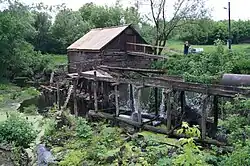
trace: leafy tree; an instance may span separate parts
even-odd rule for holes
[[[52,35],[50,31],[51,26],[52,24],[51,17],[48,13],[44,12],[37,12],[35,11],[31,14],[33,14],[34,20],[33,27],[35,28],[35,32],[34,36],[29,36],[33,39],[31,39],[31,44],[34,46],[35,50],[40,51],[43,53],[49,52],[51,49],[51,44],[53,44],[52,40]]]
[[[55,38],[57,42],[57,46],[54,47],[56,48],[58,53],[64,53],[66,52],[66,48],[75,41],[84,35],[92,26],[90,22],[83,21],[81,16],[79,12],[77,11],[73,11],[69,9],[64,9],[66,10],[61,10],[57,15],[55,19],[55,21],[51,28],[53,37]]]

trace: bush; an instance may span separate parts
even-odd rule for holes
[[[238,146],[234,152],[223,160],[220,164],[220,165],[227,166],[249,166],[250,164],[250,156],[249,158],[250,150],[250,146],[249,141],[246,146]]]
[[[88,124],[88,123],[85,119],[81,118],[78,118],[77,121],[77,129],[76,127],[77,136],[81,138],[89,138],[92,134],[92,129]]]
[[[14,143],[17,146],[21,146],[25,148],[29,147],[29,144],[33,142],[35,140],[37,132],[34,129],[31,123],[30,124],[27,120],[20,116],[16,114],[11,114],[9,118],[5,121],[1,123],[0,124],[0,142]]]

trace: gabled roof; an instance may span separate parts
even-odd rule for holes
[[[95,51],[100,50],[114,39],[119,35],[125,30],[129,27],[131,27],[132,28],[130,24],[129,25],[117,26],[118,27],[100,28],[90,30],[87,34],[86,34],[71,45],[66,49],[70,50],[91,50]]]

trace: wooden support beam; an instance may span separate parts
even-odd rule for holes
[[[115,88],[115,99],[116,111],[116,115],[118,118],[119,114],[119,102],[118,97],[119,93],[118,89],[118,85],[117,85],[113,88]]]
[[[54,83],[53,82],[54,76],[54,71],[52,71],[50,78],[50,84]]]
[[[137,94],[136,98],[137,98],[135,105],[136,110],[134,111],[138,113],[138,122],[141,123],[142,123],[141,107],[141,102],[140,104],[141,96],[141,89],[137,88],[139,89],[136,88]]]
[[[73,80],[73,94],[74,108],[74,114],[77,118],[78,114],[77,101],[76,91],[77,89],[77,80]]]
[[[181,107],[181,113],[183,114],[185,112],[186,100],[185,95],[185,91],[181,91],[180,95]]]
[[[67,97],[64,104],[62,109],[66,109],[67,106],[70,99],[70,97],[72,93],[73,89],[73,85],[72,84],[69,88]]]
[[[96,75],[96,70],[94,73],[94,80],[93,84],[94,92],[94,106],[96,113],[98,110],[98,105],[97,92],[97,88]]]
[[[213,103],[213,108],[214,120],[214,124],[213,129],[215,134],[217,132],[217,128],[218,124],[219,115],[218,100],[218,96],[214,96]]]
[[[162,60],[167,59],[169,58],[167,56],[157,55],[151,54],[140,52],[132,52],[128,51],[128,53],[127,51],[128,55],[133,56],[139,56],[147,58],[151,58],[156,60],[158,59]]]
[[[171,116],[172,116],[171,109],[171,93],[166,91],[166,95],[165,93],[166,97],[164,98],[166,98],[167,108],[167,131],[170,131],[171,129],[171,119],[172,121]]]
[[[202,101],[203,102],[202,105],[203,103],[202,108],[202,115],[201,130],[202,130],[201,137],[203,140],[206,139],[206,128],[207,114],[206,109],[207,105],[208,97],[207,95],[204,95]]]
[[[155,106],[155,114],[156,116],[159,115],[158,101],[158,88],[156,87],[154,88],[154,92]]]
[[[117,67],[106,66],[102,65],[103,66],[98,66],[98,68],[103,69],[113,70],[122,71],[131,71],[135,72],[148,73],[163,74],[167,73],[165,72],[167,71],[152,69],[147,69],[135,68],[131,68],[127,67],[129,68]]]
[[[129,88],[130,100],[130,107],[133,113],[134,111],[135,113],[135,109],[134,98],[133,85],[131,84],[129,84]]]
[[[59,83],[57,81],[57,104],[60,111],[61,109],[60,98],[60,94]]]

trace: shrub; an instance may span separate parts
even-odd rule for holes
[[[76,128],[77,136],[81,138],[89,138],[92,134],[92,129],[88,124],[88,123],[85,119],[81,118],[78,118],[77,121],[77,126]]]
[[[1,123],[0,124],[0,142],[14,143],[17,146],[21,146],[25,148],[29,147],[30,142],[31,143],[35,140],[37,132],[34,129],[31,123],[30,124],[27,120],[20,116],[16,114],[10,114],[10,117],[5,121]]]
[[[223,160],[220,164],[220,165],[227,166],[246,166],[250,165],[250,160],[249,156],[250,152],[250,145],[248,141],[248,144],[245,146],[238,146],[234,152]]]

